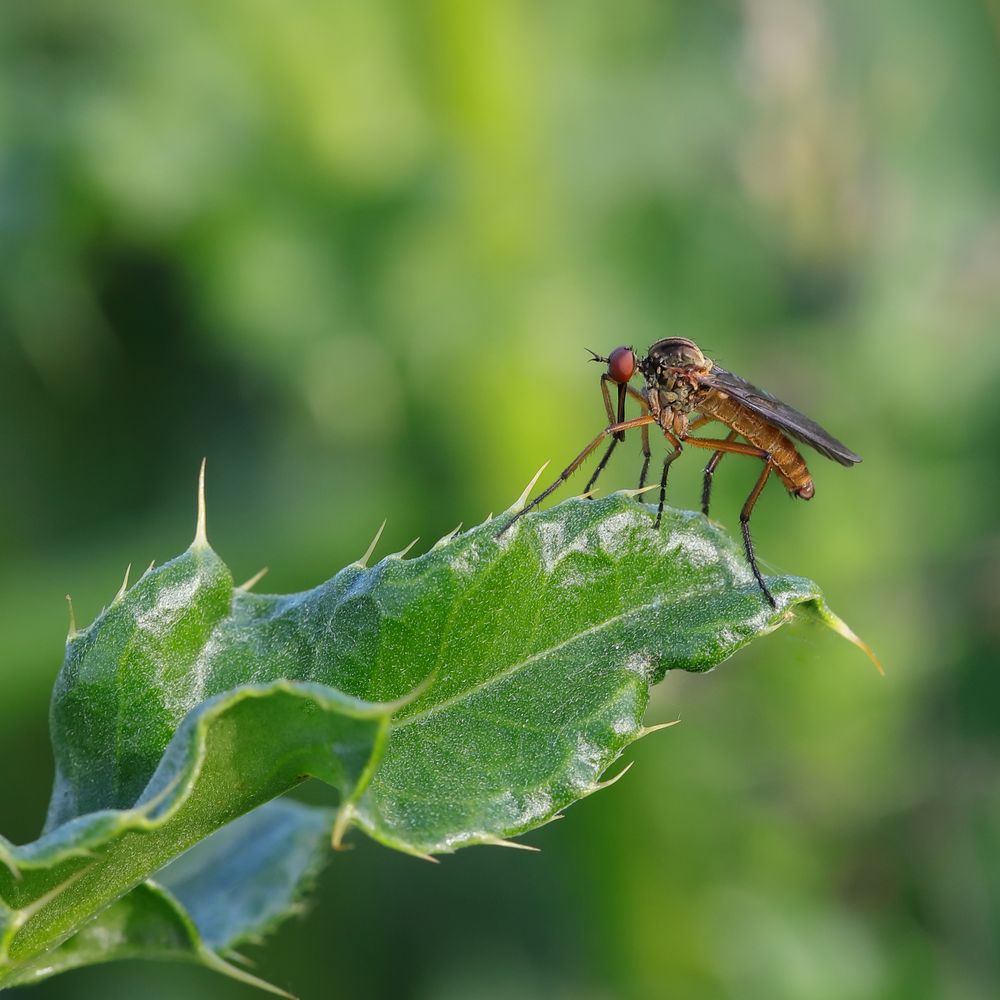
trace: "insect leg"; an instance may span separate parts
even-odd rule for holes
[[[723,453],[729,452],[759,458],[764,462],[764,468],[741,511],[740,520],[747,558],[754,576],[764,595],[773,608],[778,606],[767,586],[756,562],[749,526],[749,521],[755,504],[774,466],[769,452],[755,446],[729,440],[696,438],[692,437],[685,439],[685,443]]]
[[[656,519],[653,528],[658,529],[661,523],[665,502],[667,479],[670,466],[674,460],[680,456],[682,451],[679,445],[664,459],[660,488],[659,501]]]
[[[763,470],[742,509],[740,517],[741,526],[747,558],[755,578],[765,597],[773,608],[778,608],[775,599],[768,588],[756,562],[749,525],[751,514],[758,498],[763,489],[773,467],[771,461],[766,459]]]
[[[642,447],[644,459],[640,475],[639,486],[640,490],[646,486],[646,479],[651,458],[648,426],[644,425],[641,430],[642,440]]]
[[[674,450],[666,457],[664,461],[660,487],[659,501],[657,515],[654,525],[654,529],[658,529],[661,523],[665,502],[667,480],[670,466],[682,453],[682,446],[679,440],[672,434],[665,430],[665,435],[674,447]]]
[[[601,387],[609,424],[622,423],[625,419],[625,397],[630,388],[626,384],[616,383],[618,387],[618,397],[617,414],[613,408],[607,383],[615,381],[606,373],[601,375]],[[617,432],[614,437],[619,441],[624,441],[624,432]]]
[[[693,446],[730,453],[745,455],[769,461],[771,457],[770,453],[756,446],[726,439],[714,439],[691,437],[685,437],[684,442]]]
[[[641,430],[642,440],[642,448],[644,459],[639,482],[639,488],[642,489],[646,484],[646,479],[651,458],[651,454],[649,438],[649,425],[643,425]],[[630,386],[626,386],[626,392],[640,403],[643,414],[648,414],[651,410],[646,398],[642,393]]]
[[[601,375],[601,386],[609,424],[622,423],[625,419],[625,397],[630,388],[626,385],[618,383],[618,398],[617,415],[613,408],[607,383],[614,381],[606,374]],[[615,433],[609,446],[583,491],[589,493],[607,464],[618,442],[625,440],[624,430]],[[648,439],[648,431],[644,425],[643,434]],[[644,413],[649,411],[643,399]]]
[[[612,438],[609,446],[586,485],[584,493],[589,493],[607,464],[616,446],[622,438],[615,434]]]
[[[519,519],[532,510],[569,478],[572,474],[600,444],[604,437],[647,425],[655,420],[648,414],[641,417],[619,423],[614,423],[600,432],[560,474],[558,478],[521,510],[497,533],[497,537],[503,534]]]
[[[699,429],[709,423],[713,422],[717,418],[709,416],[702,415],[690,423],[688,427],[688,432]]]
[[[715,471],[725,452],[718,449],[712,456],[705,468],[702,496],[702,512],[708,518],[713,476]],[[733,441],[738,434],[735,430],[730,432],[726,439],[727,443]]]

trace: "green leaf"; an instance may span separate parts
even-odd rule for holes
[[[390,567],[384,581],[394,598],[388,618],[398,636],[378,664],[381,677],[404,647],[431,649],[434,681],[425,693],[396,712],[382,762],[361,799],[351,809],[353,820],[380,842],[415,853],[438,853],[477,843],[495,843],[546,823],[573,802],[601,788],[600,777],[627,746],[645,734],[642,721],[650,687],[669,670],[707,671],[755,638],[789,622],[800,609],[856,642],[852,632],[827,608],[815,583],[796,577],[768,578],[779,607],[771,609],[756,585],[740,546],[700,514],[667,510],[662,531],[652,530],[653,509],[619,495],[596,501],[572,500],[525,520],[497,543],[495,523],[456,539],[438,553],[415,561],[419,568]],[[445,597],[404,630],[402,609],[423,590]],[[394,691],[380,686],[375,692],[384,698]]]
[[[217,624],[228,616],[233,590],[232,576],[217,555],[205,545],[194,545],[185,553],[154,572],[152,567],[126,595],[120,595],[89,629],[69,636],[65,663],[56,683],[51,707],[51,725],[57,777],[45,829],[52,829],[74,817],[101,809],[127,809],[136,802],[182,719],[202,701],[221,690],[204,688],[198,661]]]
[[[238,819],[188,851],[157,874],[156,880],[185,907],[206,945],[221,953],[247,942],[256,943],[298,908],[298,902],[331,855],[329,838],[335,812],[287,799],[279,799],[271,802]]]
[[[225,959],[239,943],[254,942],[299,908],[298,901],[329,854],[329,832],[333,812],[284,799],[268,803],[223,828],[167,866],[155,880],[140,885],[98,915],[64,943],[33,962],[22,964],[8,980],[8,985],[28,984],[77,967],[120,959],[137,958],[186,961],[201,964],[236,979],[286,995]]]
[[[128,810],[104,809],[75,818],[47,832],[37,842],[9,850],[18,875],[0,869],[0,898],[9,913],[0,946],[0,987],[17,974],[18,967],[39,958],[82,927],[94,915],[209,834],[298,783],[306,775],[318,776],[339,788],[344,802],[357,795],[369,778],[384,741],[390,707],[368,705],[318,684],[277,681],[268,684],[248,685],[206,700],[183,720],[136,805]]]
[[[168,960],[185,959],[200,960],[203,952],[207,964],[224,963],[202,946],[196,928],[177,901],[154,883],[146,882],[113,904],[57,948],[33,960],[21,964],[4,978],[4,987],[32,984],[62,972],[92,964],[137,957]]]
[[[51,709],[57,777],[43,838],[19,849],[0,841],[0,858],[21,877],[0,867],[0,919],[7,923],[0,944],[0,985],[79,930],[99,912],[208,834],[313,774],[340,789],[342,806],[334,839],[354,823],[385,844],[423,855],[477,843],[497,843],[545,823],[569,805],[601,787],[601,775],[641,734],[649,687],[670,669],[709,670],[744,645],[804,612],[855,638],[825,606],[814,583],[793,576],[768,579],[779,608],[767,605],[747,566],[740,546],[700,515],[668,510],[661,530],[654,530],[652,509],[620,494],[596,501],[572,500],[526,518],[498,539],[501,518],[440,542],[423,556],[407,560],[395,553],[369,569],[361,560],[312,590],[289,596],[259,596],[234,587],[228,570],[200,534],[189,551],[122,592],[88,629],[71,636]],[[232,926],[244,926],[267,887],[249,885]],[[197,915],[201,896],[186,900]]]

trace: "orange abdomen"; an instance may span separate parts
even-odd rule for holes
[[[769,453],[778,474],[789,491],[808,499],[813,495],[813,483],[805,461],[789,437],[752,411],[722,392],[713,389],[697,405],[698,411],[725,424],[742,436],[751,444]]]

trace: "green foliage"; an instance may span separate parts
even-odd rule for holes
[[[637,773],[535,838],[544,857],[478,850],[439,870],[362,848],[339,865],[342,893],[260,955],[264,969],[292,968],[304,996],[342,994],[378,1000],[406,997],[655,997],[663,994],[748,1000],[1000,997],[1000,687],[998,622],[1000,451],[985,445],[1000,429],[1000,184],[996,3],[866,2],[616,3],[273,3],[8,2],[0,26],[0,462],[1,756],[5,770],[0,829],[22,843],[38,834],[52,777],[44,705],[62,652],[57,602],[69,587],[86,622],[113,594],[125,565],[176,554],[188,516],[183,474],[207,451],[227,517],[212,539],[240,580],[272,560],[272,591],[300,590],[354,559],[384,515],[401,543],[483,516],[530,465],[569,461],[604,418],[594,368],[584,351],[690,335],[716,360],[820,420],[866,459],[850,472],[815,458],[816,500],[792,504],[772,482],[753,516],[759,550],[774,568],[813,576],[840,611],[897,664],[887,685],[852,669],[852,651],[786,634],[744,650],[726,676],[667,678],[647,715],[683,714],[684,725],[633,749]],[[119,964],[46,984],[47,1000],[135,994],[136,972]],[[716,477],[714,513],[735,535],[753,464],[727,457]],[[161,966],[148,999],[219,1000],[215,978]],[[703,465],[693,455],[672,470],[671,502],[694,506]],[[641,459],[634,440],[612,458],[607,486],[634,485]],[[384,943],[392,961],[377,961],[359,941]],[[390,878],[392,906],[371,889]]]
[[[126,956],[181,957],[254,981],[222,957],[241,941],[258,936],[293,908],[314,869],[331,821],[324,812],[290,803],[263,805],[312,775],[337,789],[342,800],[333,842],[354,823],[383,843],[416,854],[443,853],[472,843],[497,843],[548,822],[568,806],[600,788],[602,773],[642,734],[649,687],[671,669],[705,671],[804,610],[851,637],[808,580],[771,577],[777,610],[765,603],[735,542],[700,515],[671,510],[657,532],[648,508],[621,494],[597,501],[572,500],[528,518],[498,540],[501,518],[443,539],[424,555],[405,561],[399,552],[368,568],[362,559],[311,591],[287,596],[259,596],[234,586],[230,572],[205,541],[203,516],[192,548],[123,591],[88,629],[71,633],[51,709],[57,772],[46,828],[40,840],[19,848],[2,843],[0,984],[25,983],[74,966]]]
[[[264,805],[213,834],[157,873],[156,881],[147,880],[110,905],[59,947],[13,969],[5,981],[9,985],[28,984],[80,966],[129,958],[180,960],[199,963],[239,980],[275,992],[282,992],[220,957],[241,943],[254,941],[295,908],[298,898],[326,857],[332,812],[288,800],[277,800]]]

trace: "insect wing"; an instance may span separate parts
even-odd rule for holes
[[[798,411],[729,371],[713,365],[710,373],[702,379],[702,384],[724,393],[780,429],[817,450],[821,454],[848,467],[861,462],[861,458],[817,424]]]

